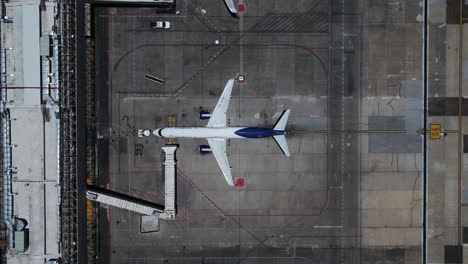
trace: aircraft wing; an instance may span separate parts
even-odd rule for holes
[[[229,186],[234,186],[234,184],[233,180],[229,163],[226,152],[226,139],[214,138],[207,138],[207,140],[219,166]]]
[[[235,5],[233,1],[234,0],[224,0],[224,2],[228,9],[230,14],[235,17],[237,17],[237,10]]]
[[[230,99],[232,90],[234,83],[234,79],[230,79],[227,83],[221,96],[216,106],[206,127],[226,127],[226,115],[227,109]]]

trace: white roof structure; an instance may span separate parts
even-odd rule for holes
[[[159,215],[160,218],[167,220],[174,220],[176,216],[176,184],[175,180],[176,170],[175,152],[177,148],[176,146],[168,146],[162,148],[166,155],[166,158],[164,162],[165,168],[165,204],[164,206],[119,193],[96,186],[88,186],[86,193],[87,199],[104,204],[124,209],[145,215]]]
[[[161,208],[158,208],[135,201],[133,201],[130,199],[121,198],[110,194],[109,193],[101,192],[97,190],[90,190],[88,189],[86,193],[88,199],[94,201],[113,206],[131,211],[145,215],[154,215],[162,212]]]
[[[57,121],[50,105],[41,106],[41,64],[40,45],[41,29],[51,30],[53,25],[53,3],[46,3],[46,10],[41,10],[39,1],[14,1],[6,4],[6,13],[11,19],[12,23],[2,23],[3,36],[1,45],[5,50],[1,56],[5,59],[2,71],[6,72],[4,80],[6,87],[15,87],[15,89],[7,89],[4,100],[8,102],[5,107],[9,109],[10,117],[11,152],[12,175],[11,179],[12,215],[24,219],[28,222],[29,236],[29,242],[24,253],[19,252],[20,248],[10,247],[7,263],[44,263],[44,259],[51,259],[60,257],[59,246],[60,239],[58,206],[59,202],[57,179],[58,175],[57,165],[58,161],[57,144]]]
[[[164,213],[160,215],[160,217],[167,220],[171,220],[175,219],[176,213],[176,183],[175,181],[176,169],[175,152],[177,148],[176,146],[167,146],[162,148],[165,153],[164,169],[165,177],[165,208]]]

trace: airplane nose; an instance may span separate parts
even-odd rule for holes
[[[154,135],[160,137],[162,137],[161,130],[163,129],[159,128],[157,130],[156,128],[153,132]]]

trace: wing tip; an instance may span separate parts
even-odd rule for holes
[[[226,168],[221,167],[221,170],[229,186],[234,187],[235,185],[234,180],[232,176],[231,169],[230,167]]]

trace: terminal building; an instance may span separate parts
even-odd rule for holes
[[[6,225],[8,250],[7,263],[42,263],[59,258],[60,228],[59,146],[60,124],[58,117],[58,57],[57,34],[52,31],[54,24],[54,12],[56,12],[56,4],[52,2],[28,1],[29,2],[13,1],[5,4],[5,11],[1,27],[2,34],[1,49],[1,68],[2,76],[0,109],[1,113],[2,147],[3,160],[2,177],[3,190],[2,201],[3,224]]]

